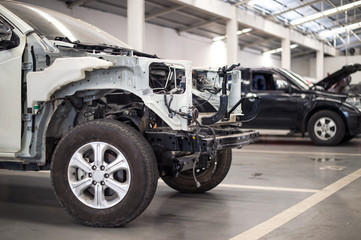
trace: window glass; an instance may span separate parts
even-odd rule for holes
[[[272,73],[258,72],[253,72],[252,83],[252,89],[256,91],[269,91],[276,90],[275,82]]]
[[[286,90],[287,90],[289,85],[288,84],[287,80],[284,77],[277,74],[273,74],[273,78],[275,83],[275,90],[280,90],[278,91],[283,90],[281,91]]]

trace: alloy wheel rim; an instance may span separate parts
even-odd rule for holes
[[[81,202],[90,207],[98,209],[103,209],[112,207],[122,201],[128,192],[131,181],[131,174],[129,165],[127,160],[123,154],[118,149],[112,145],[104,142],[92,142],[84,145],[77,149],[71,158],[68,167],[68,179],[69,185],[73,193]]]
[[[330,118],[326,117],[322,117],[317,120],[314,126],[314,132],[318,138],[322,140],[326,140],[326,141],[332,138],[336,135],[337,129],[336,123]]]

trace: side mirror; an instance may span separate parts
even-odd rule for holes
[[[0,39],[4,40],[5,39],[10,39],[12,34],[12,32],[11,28],[0,22]]]
[[[5,50],[13,48],[19,45],[19,39],[17,35],[12,33],[12,29],[6,25],[0,22],[0,51],[3,50]]]
[[[1,41],[0,42],[0,51],[3,50],[11,49],[19,45],[18,44],[16,41],[8,40],[3,40]]]

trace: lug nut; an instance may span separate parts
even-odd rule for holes
[[[105,168],[106,167],[102,166],[99,168],[103,171]]]
[[[93,185],[97,185],[97,182],[95,181],[92,182]]]
[[[101,181],[101,185],[105,185],[105,182],[103,181]]]
[[[93,170],[96,170],[97,168],[94,164],[92,167]]]
[[[91,178],[92,177],[92,173],[90,173],[87,175]]]
[[[109,178],[109,174],[106,173],[104,176],[105,178]]]

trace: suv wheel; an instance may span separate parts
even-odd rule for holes
[[[100,227],[114,227],[126,224],[142,213],[150,203],[156,190],[158,176],[158,172],[153,151],[148,143],[139,132],[125,124],[114,121],[97,120],[84,123],[71,130],[60,142],[55,150],[51,167],[51,177],[54,190],[59,201],[71,216],[85,225]]]
[[[170,187],[178,191],[186,193],[202,193],[208,191],[212,189],[222,182],[226,176],[230,168],[231,164],[232,156],[232,152],[231,149],[221,150],[217,152],[217,164],[214,174],[213,171],[215,162],[212,162],[208,168],[204,170],[200,169],[196,169],[196,176],[201,185],[200,187],[197,187],[195,181],[193,177],[193,170],[188,170],[180,173],[177,177],[173,177],[169,176],[162,177],[163,181]]]
[[[311,117],[309,121],[307,130],[308,130],[309,135],[314,143],[318,145],[336,145],[340,143],[344,137],[345,133],[345,126],[343,121],[340,116],[336,113],[328,110],[324,110],[316,113]]]

